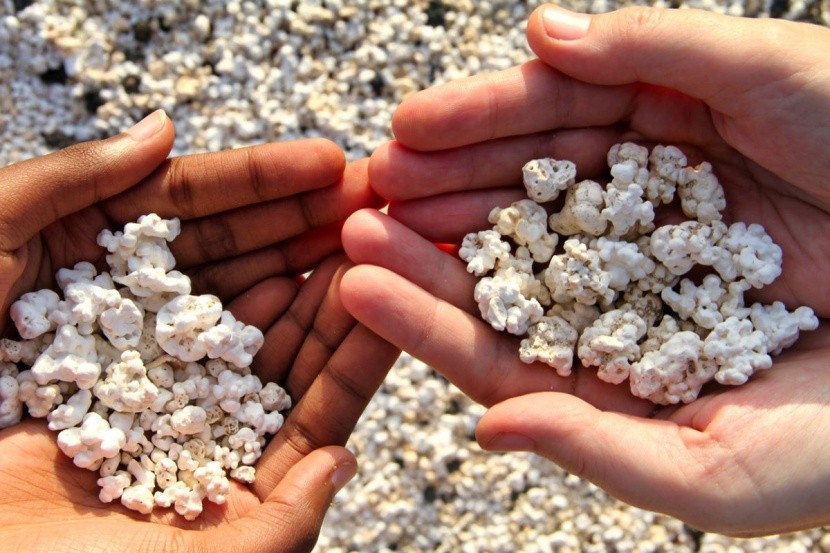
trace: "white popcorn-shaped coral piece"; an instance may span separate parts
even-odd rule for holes
[[[220,301],[216,296],[206,294],[198,296],[186,295],[180,296],[167,303],[156,315],[156,328],[155,335],[159,344],[167,353],[185,361],[197,361],[206,355],[207,351],[204,343],[199,341],[198,337],[200,333],[213,327],[219,320],[222,314],[222,306]]]
[[[22,409],[23,403],[20,398],[19,393],[19,385],[16,376],[9,374],[0,375],[0,429],[11,426],[19,422],[22,417]]]
[[[96,383],[93,390],[96,396],[108,407],[121,412],[134,413],[142,411],[150,407],[158,399],[159,389],[148,379],[146,370],[139,353],[133,350],[129,350],[122,353],[121,360],[109,366],[106,371],[107,375],[105,379]]]
[[[703,341],[695,332],[681,331],[672,334],[662,343],[658,349],[645,352],[640,360],[632,364],[630,370],[630,386],[633,395],[661,404],[688,403],[696,399],[703,385],[712,379],[718,369],[717,365],[703,354]]]
[[[191,374],[182,380],[173,384],[171,390],[175,397],[183,396],[187,402],[207,398],[211,390],[213,382],[205,376],[198,374]],[[184,371],[178,371],[180,375]],[[194,363],[192,365],[200,366]]]
[[[284,411],[292,407],[292,402],[290,397],[284,388],[273,382],[267,382],[258,393],[261,402],[264,409],[268,411]]]
[[[672,315],[664,315],[661,319],[659,324],[651,326],[647,329],[647,338],[640,343],[641,354],[657,350],[673,335],[681,331],[678,321]]]
[[[119,454],[126,440],[123,430],[111,428],[109,422],[96,413],[90,412],[85,415],[81,426],[64,429],[58,435],[57,442],[59,447],[64,454],[72,458],[75,465],[82,468],[96,468],[103,459],[112,457]]]
[[[138,222],[126,224],[123,230],[114,232],[105,229],[98,235],[97,242],[112,254],[107,256],[107,261],[111,268],[113,276],[123,276],[143,268],[157,268],[167,271],[175,267],[175,261],[166,244],[174,239],[179,235],[181,228],[180,221],[176,218],[165,220],[154,214],[140,216]]]
[[[565,190],[575,182],[576,172],[576,167],[573,162],[565,160],[557,160],[550,158],[543,158],[530,161],[523,166],[523,180],[528,197],[539,203],[547,202],[556,199],[561,191]]]
[[[188,405],[175,411],[171,416],[170,423],[172,428],[180,434],[192,435],[202,432],[206,426],[207,415],[205,410],[201,407],[193,405]]]
[[[164,490],[171,486],[177,482],[177,477],[178,467],[175,461],[174,461],[168,457],[163,457],[155,463],[154,470],[156,483],[161,490]]]
[[[119,305],[122,299],[113,282],[107,273],[103,273],[90,280],[78,280],[67,284],[64,291],[65,299],[52,314],[52,319],[60,325],[70,324],[76,326],[81,334],[91,334],[95,329],[95,324],[103,311]]]
[[[565,319],[580,335],[586,327],[590,326],[600,317],[601,313],[600,309],[595,305],[588,305],[576,302],[570,303],[558,303],[553,305],[546,313],[547,316],[557,316]]]
[[[603,188],[599,183],[589,180],[583,180],[568,189],[562,210],[557,213],[551,214],[547,221],[552,231],[564,235],[569,236],[577,234],[585,234],[593,236],[598,236],[605,232],[607,225],[607,220],[603,217],[601,212],[605,207],[605,197]]]
[[[243,465],[230,470],[230,477],[235,480],[245,483],[249,484],[254,482],[256,473],[255,468],[252,466]]]
[[[650,328],[664,315],[664,304],[660,296],[652,293],[643,291],[634,286],[629,286],[622,295],[621,300],[617,301],[618,308],[635,312],[643,319],[647,327]]]
[[[542,305],[549,305],[551,300],[549,291],[542,281],[544,274],[536,275],[533,274],[533,261],[528,250],[524,247],[518,247],[514,256],[509,256],[506,261],[499,263],[494,276],[499,278],[516,279],[519,286],[520,293],[527,299],[534,299]]]
[[[133,485],[123,490],[120,499],[123,506],[130,509],[146,515],[152,512],[154,504],[153,490],[141,485]]]
[[[641,234],[653,230],[654,210],[653,204],[645,199],[643,187],[638,184],[630,184],[626,188],[610,187],[605,191],[605,207],[601,212],[602,217],[611,224],[610,235],[615,236],[624,236],[635,230]]]
[[[489,323],[495,329],[517,335],[524,334],[530,325],[540,320],[543,315],[543,309],[540,303],[534,298],[528,298],[522,292],[523,280],[533,276],[511,270],[501,272],[493,277],[486,277],[480,280],[475,287],[474,298],[478,305],[483,319]]]
[[[148,377],[157,387],[170,389],[175,383],[175,373],[169,361],[176,360],[171,356],[164,355],[152,362],[145,365]]]
[[[602,269],[610,275],[608,286],[614,290],[621,291],[628,287],[630,282],[640,280],[653,271],[655,267],[655,263],[643,254],[635,243],[601,237],[591,243],[591,247],[595,248],[601,260]]]
[[[122,276],[113,276],[114,280],[120,284],[127,286],[132,294],[139,298],[151,298],[162,297],[161,302],[166,303],[170,296],[175,297],[189,294],[191,290],[191,283],[189,277],[177,271],[166,271],[161,268],[144,268]],[[142,303],[142,307],[150,311],[154,310],[153,304]]]
[[[219,462],[211,461],[193,471],[193,476],[205,492],[207,499],[218,504],[222,504],[226,502],[226,497],[230,490],[230,484],[223,468]]]
[[[102,332],[113,346],[120,350],[125,350],[129,348],[134,348],[138,345],[144,325],[144,312],[137,303],[129,299],[121,299],[117,306],[111,307],[100,314],[99,321]]]
[[[680,283],[679,291],[666,287],[661,294],[663,301],[669,306],[681,317],[686,320],[690,319],[703,328],[711,329],[725,319],[719,308],[726,291],[721,280],[717,275],[708,274],[699,287],[688,279],[683,279]]]
[[[154,495],[154,500],[156,505],[164,507],[168,507],[173,506],[176,512],[187,520],[194,520],[200,515],[203,510],[203,506],[202,502],[205,497],[205,491],[199,486],[192,488],[186,483],[182,481],[178,481],[161,491],[156,491]]]
[[[634,283],[638,289],[647,292],[658,294],[665,288],[674,286],[679,281],[681,277],[675,274],[665,265],[654,256],[651,247],[651,236],[646,235],[640,237],[636,240],[639,250],[644,256],[650,260],[651,271]]]
[[[733,316],[744,319],[750,315],[750,308],[745,306],[744,293],[752,287],[746,280],[731,281],[733,282],[723,283],[727,286],[725,292],[719,301],[719,309],[724,319]]]
[[[771,283],[781,274],[783,254],[781,249],[765,231],[761,225],[755,224],[747,225],[739,222],[731,225],[724,236],[716,244],[731,254],[732,266],[738,277],[742,277],[754,287],[759,288]],[[728,274],[722,277],[726,280],[733,280],[735,277]]]
[[[240,409],[233,414],[241,423],[250,426],[256,431],[258,435],[273,434],[277,432],[282,426],[285,418],[279,413],[274,411],[270,412],[266,412],[262,404],[255,401],[247,401],[242,403]]]
[[[749,316],[756,330],[761,331],[767,338],[767,349],[769,354],[777,355],[785,348],[789,347],[798,339],[800,331],[814,330],[818,328],[819,322],[812,309],[805,306],[800,307],[791,312],[787,310],[783,302],[777,301],[770,305],[752,304]]]
[[[570,375],[573,362],[574,350],[578,337],[577,331],[563,318],[556,316],[545,316],[529,328],[527,337],[521,341],[519,357],[525,364],[539,361],[548,364],[556,370],[557,374],[564,377]]]
[[[55,324],[47,316],[57,308],[60,298],[54,291],[45,289],[34,292],[23,294],[20,299],[13,303],[10,309],[10,315],[21,337],[25,339],[33,339],[56,328]]]
[[[228,443],[231,448],[240,452],[241,458],[241,462],[247,465],[253,465],[261,455],[261,445],[259,437],[253,429],[246,427],[242,427],[235,433],[228,438]]]
[[[99,500],[105,503],[109,503],[121,497],[125,489],[129,487],[133,479],[127,471],[119,471],[111,475],[105,476],[98,479],[97,483],[100,488],[99,493]]]
[[[86,389],[81,389],[66,400],[66,403],[59,405],[47,415],[48,426],[51,431],[60,430],[78,425],[90,409],[92,402],[92,393]]]
[[[223,311],[219,324],[199,334],[198,340],[204,348],[207,356],[211,358],[221,358],[239,368],[249,367],[254,356],[264,344],[264,337],[261,331],[256,327],[237,321],[229,311]]]
[[[719,383],[727,385],[743,385],[754,372],[771,367],[772,361],[767,352],[767,339],[763,332],[754,329],[751,321],[747,319],[739,319],[735,317],[730,317],[714,327],[704,342],[704,355],[718,364],[718,370],[714,377]]]
[[[142,329],[138,343],[133,349],[137,350],[140,354],[143,361],[148,363],[157,359],[165,353],[156,339],[156,316],[155,312],[149,312],[144,315]]]
[[[35,380],[30,370],[24,370],[19,373],[17,377],[18,387],[18,394],[19,400],[25,404],[30,415],[34,417],[45,417],[54,407],[64,401],[60,388],[57,384],[51,384],[40,386]]]
[[[686,167],[682,178],[679,182],[677,193],[681,200],[681,207],[685,215],[698,220],[702,223],[707,224],[721,219],[721,211],[726,208],[726,203],[723,189],[718,180],[712,172],[712,166],[707,162],[703,162],[696,168]]]
[[[510,251],[510,245],[502,239],[502,235],[495,230],[486,230],[475,233],[469,233],[464,237],[458,254],[467,264],[467,271],[477,276],[481,276],[494,269],[499,261],[507,261]]]
[[[527,246],[535,261],[542,262],[549,260],[558,242],[558,237],[548,233],[547,221],[548,217],[545,209],[532,200],[526,199],[515,202],[508,208],[494,208],[489,215],[488,220],[494,224],[494,230],[505,236],[512,238],[517,244]]]
[[[684,169],[687,164],[687,157],[676,147],[659,145],[654,148],[649,156],[649,162],[650,174],[645,189],[646,198],[656,206],[661,204],[668,204],[673,200],[677,186],[685,177]]]
[[[716,266],[728,258],[728,252],[715,246],[725,234],[728,227],[717,221],[709,225],[694,221],[686,221],[677,225],[666,225],[657,229],[651,234],[650,247],[652,255],[670,270],[674,275],[682,275],[690,271],[695,264],[711,265]]]
[[[42,335],[35,339],[18,341],[6,338],[0,339],[0,361],[15,363],[21,362],[28,366],[32,365],[40,354],[49,346],[51,342],[46,342],[42,339],[47,337],[51,340],[52,336],[51,334]]]
[[[602,269],[602,262],[598,252],[574,237],[564,242],[564,253],[552,257],[549,265],[545,272],[545,283],[550,290],[554,301],[569,303],[573,301],[589,305],[599,302],[603,303],[611,303],[616,293],[610,286],[611,274]]]
[[[75,264],[72,269],[66,268],[60,268],[56,273],[56,280],[60,289],[64,292],[68,285],[73,283],[82,282],[90,283],[97,276],[98,272],[93,263],[82,261]]]
[[[592,325],[584,330],[578,341],[577,350],[579,358],[585,366],[598,366],[598,378],[617,385],[628,377],[631,362],[638,360],[641,354],[638,342],[646,333],[646,323],[638,314],[630,310],[617,309],[605,313]]]
[[[647,148],[632,142],[624,142],[612,146],[607,155],[607,162],[609,169],[615,165],[632,161],[635,167],[644,169],[647,165],[649,157],[649,153]]]
[[[37,359],[32,366],[31,371],[34,378],[39,384],[44,385],[54,381],[74,382],[82,389],[90,389],[100,376],[101,368],[97,361],[97,356],[95,339],[91,336],[83,336],[79,334],[77,328],[71,325],[63,325],[58,328],[53,342]]]
[[[135,485],[146,488],[151,491],[155,488],[155,480],[154,463],[146,455],[142,455],[140,461],[133,457],[127,464],[127,471],[133,476]],[[152,505],[152,494],[150,497]]]
[[[214,397],[218,402],[220,407],[226,412],[232,414],[236,412],[241,406],[242,398],[250,394],[258,393],[262,388],[261,382],[254,374],[242,375],[230,370],[225,370],[218,376],[217,383],[213,387],[212,392]]]

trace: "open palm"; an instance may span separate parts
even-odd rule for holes
[[[323,140],[301,141],[165,160],[172,141],[172,127],[167,120],[150,140],[136,141],[124,135],[99,143],[82,144],[65,151],[0,170],[5,193],[21,209],[2,213],[2,302],[5,308],[23,292],[53,285],[54,271],[84,259],[103,265],[103,251],[94,241],[101,228],[115,229],[149,211],[182,218],[182,234],[171,245],[180,269],[192,277],[194,293],[215,293],[239,320],[261,327],[267,340],[252,368],[263,382],[274,381],[286,388],[295,403],[283,426],[257,463],[257,481],[249,487],[234,483],[225,505],[206,503],[202,515],[192,523],[164,508],[145,516],[98,499],[97,473],[77,468],[59,450],[44,420],[29,419],[0,433],[0,537],[11,550],[67,551],[71,550],[130,551],[184,550],[297,551],[312,548],[333,495],[356,471],[354,457],[342,447],[367,403],[395,359],[397,351],[354,321],[339,302],[339,281],[347,265],[340,248],[338,222],[357,208],[373,205],[376,199],[367,185],[365,162],[346,166],[340,150]],[[307,280],[299,276],[313,270]]]
[[[578,367],[570,378],[560,378],[546,365],[520,363],[517,338],[495,332],[480,319],[472,294],[475,281],[462,262],[433,243],[457,244],[466,232],[486,229],[489,210],[524,197],[520,169],[528,159],[551,157],[576,161],[579,179],[607,174],[605,155],[611,145],[623,141],[677,145],[693,163],[710,161],[726,192],[725,222],[760,222],[784,251],[784,273],[775,283],[747,297],[747,302],[781,300],[791,307],[810,305],[822,319],[830,315],[830,296],[824,276],[830,268],[830,247],[826,238],[830,222],[830,66],[821,54],[830,44],[830,30],[783,22],[745,21],[696,12],[633,9],[591,18],[582,38],[560,41],[545,33],[558,20],[539,9],[529,20],[528,40],[541,59],[509,70],[462,80],[416,94],[401,105],[393,121],[396,140],[379,149],[370,160],[372,186],[391,202],[389,216],[362,210],[348,219],[342,236],[348,254],[358,265],[345,275],[342,288],[344,304],[362,323],[438,369],[473,398],[491,407],[478,426],[477,439],[487,449],[536,451],[633,504],[675,515],[698,527],[738,535],[774,533],[830,522],[827,436],[830,431],[825,395],[830,389],[830,337],[824,324],[776,359],[775,366],[739,388],[709,386],[698,401],[682,407],[658,407],[632,396],[626,387],[599,382],[593,370]],[[796,45],[786,57],[773,50],[780,44]]]

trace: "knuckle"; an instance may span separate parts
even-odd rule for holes
[[[630,6],[619,11],[619,17],[614,20],[617,22],[616,28],[617,34],[623,38],[628,38],[635,39],[639,37],[648,36],[660,33],[663,26],[664,19],[666,14],[665,10],[644,6]]]
[[[239,247],[235,236],[233,230],[229,225],[227,220],[222,217],[217,217],[206,221],[198,220],[193,222],[195,235],[195,242],[200,250],[203,258],[208,260],[223,259],[228,257],[232,257],[239,254]]]
[[[177,158],[170,159],[164,181],[164,186],[177,212],[187,217],[191,215],[194,211],[194,185],[190,178],[190,171],[187,164],[197,162],[195,157],[188,160]]]
[[[256,201],[261,202],[271,199],[269,192],[268,180],[263,170],[263,162],[262,157],[256,148],[246,148],[242,150],[244,157],[244,165],[249,185],[252,193]]]

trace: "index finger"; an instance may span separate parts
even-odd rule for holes
[[[423,151],[448,149],[499,138],[535,133],[551,129],[609,125],[621,121],[631,109],[637,87],[630,85],[600,87],[575,80],[537,60],[505,70],[466,78],[428,89],[408,97],[399,107],[393,116],[392,127],[396,140],[408,148]]]
[[[107,206],[108,214],[117,220],[132,220],[141,214],[153,212],[163,217],[177,217],[187,220],[253,204],[295,195],[307,191],[325,187],[338,181],[343,174],[346,164],[344,154],[337,145],[327,139],[305,139],[266,144],[213,153],[182,156],[168,160],[139,185],[117,196]]]

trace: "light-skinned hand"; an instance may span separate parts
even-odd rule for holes
[[[714,387],[690,405],[663,407],[632,397],[627,385],[615,386],[597,380],[594,369],[577,367],[570,378],[561,378],[547,365],[520,362],[517,337],[497,332],[481,320],[472,294],[476,278],[465,272],[465,264],[433,243],[458,244],[465,233],[489,228],[488,212],[526,196],[521,183],[521,165],[534,158],[551,157],[576,161],[579,179],[607,176],[606,153],[614,143],[673,144],[684,150],[692,164],[709,161],[723,184],[728,204],[724,220],[762,223],[784,252],[784,276],[747,300],[783,300],[790,308],[809,304],[822,319],[830,315],[830,290],[825,276],[830,270],[830,29],[785,21],[741,19],[692,10],[630,8],[603,15],[580,15],[546,4],[531,15],[527,29],[528,40],[539,59],[511,69],[461,80],[412,95],[396,111],[392,125],[396,140],[380,148],[369,161],[372,186],[391,202],[388,214],[360,210],[347,221],[343,231],[344,247],[356,266],[344,275],[341,292],[345,307],[370,329],[439,370],[472,397],[490,408],[477,427],[477,439],[484,449],[534,451],[633,505],[674,515],[701,529],[742,536],[778,533],[830,523],[830,373],[830,337],[824,324],[776,359],[772,370],[762,372],[741,388]]]
[[[175,135],[171,121],[158,111],[127,132],[107,140],[79,144],[56,153],[0,169],[0,252],[0,301],[4,310],[24,292],[54,285],[54,271],[86,259],[105,269],[104,250],[95,243],[100,229],[117,230],[146,212],[182,219],[182,234],[170,244],[180,269],[192,277],[194,293],[215,293],[239,319],[262,329],[267,339],[252,368],[264,382],[273,380],[286,388],[295,403],[284,424],[257,462],[257,480],[249,487],[233,482],[226,504],[205,503],[205,511],[191,523],[168,509],[157,508],[147,516],[126,509],[117,501],[107,505],[98,500],[97,472],[77,468],[56,446],[56,433],[48,430],[44,419],[27,419],[0,432],[0,549],[11,551],[245,551],[306,551],[312,549],[333,496],[357,471],[355,457],[342,446],[399,352],[353,320],[339,300],[339,282],[348,264],[341,252],[338,230],[343,219],[356,209],[378,204],[367,182],[367,162],[346,165],[342,152],[332,142],[316,139],[264,145],[237,150],[167,159]],[[297,277],[313,269],[307,281]]]

